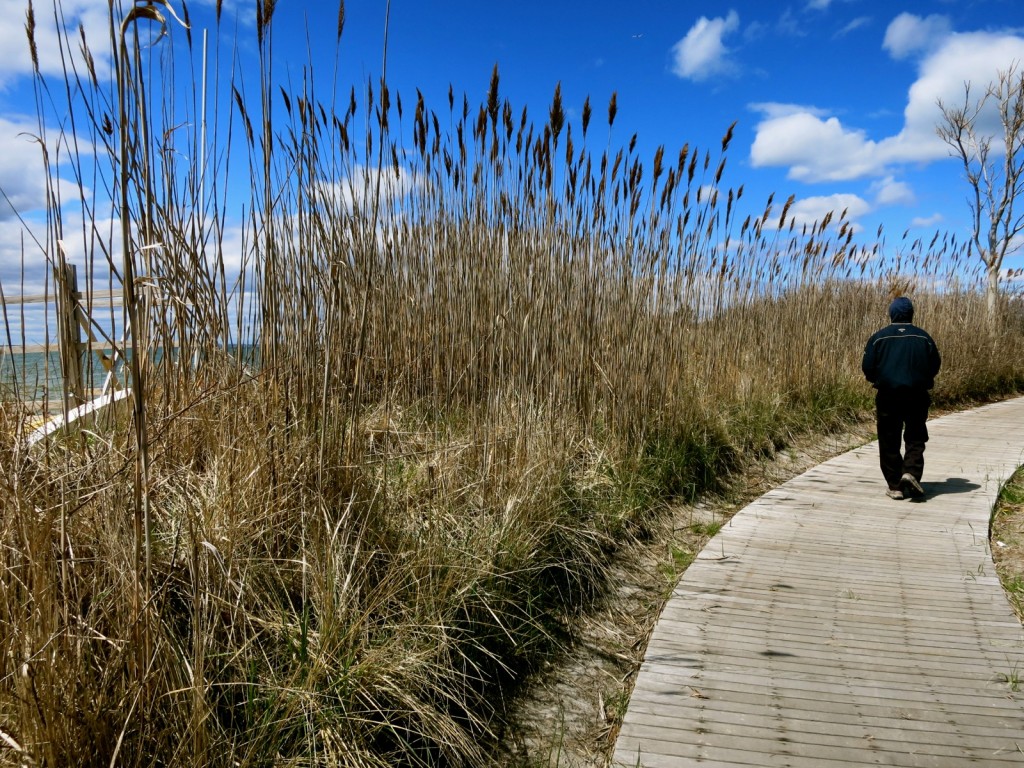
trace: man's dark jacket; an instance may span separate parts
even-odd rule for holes
[[[908,322],[894,322],[872,335],[866,345],[862,365],[864,376],[880,391],[906,390],[925,391],[931,389],[941,364],[940,355],[934,342],[927,332]]]

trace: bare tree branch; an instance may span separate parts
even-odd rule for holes
[[[1018,203],[1018,197],[1024,190],[1024,74],[1015,63],[1008,69],[997,73],[997,79],[990,83],[980,98],[972,100],[970,83],[965,83],[962,106],[951,106],[938,101],[941,117],[935,131],[950,148],[950,155],[960,159],[969,188],[968,204],[971,214],[972,242],[988,273],[987,299],[990,317],[994,317],[998,303],[1000,271],[1006,255],[1020,247],[1019,237],[1024,231],[1024,213]],[[994,110],[999,115],[1002,131],[1001,137],[985,133],[983,121],[978,119]]]

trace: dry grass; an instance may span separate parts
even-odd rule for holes
[[[198,101],[152,83],[173,80],[174,64],[113,31],[118,82],[68,70],[75,137],[59,137],[72,163],[118,210],[127,226],[112,235],[83,194],[86,292],[132,273],[139,290],[129,295],[135,361],[133,408],[95,429],[67,431],[30,449],[20,440],[28,415],[11,402],[0,413],[1,730],[17,745],[0,758],[46,765],[481,765],[487,758],[480,745],[503,721],[506,695],[551,652],[560,627],[606,589],[610,553],[629,538],[649,535],[667,500],[712,491],[750,456],[771,453],[799,432],[836,430],[864,408],[870,394],[858,370],[862,340],[882,322],[889,293],[909,290],[946,357],[937,397],[946,403],[1020,385],[1021,311],[1007,306],[1004,332],[978,340],[985,308],[968,255],[952,239],[861,247],[844,220],[797,227],[784,204],[740,220],[742,188],[725,188],[725,156],[689,150],[643,164],[631,144],[618,150],[588,122],[566,122],[558,93],[542,126],[500,99],[498,74],[478,110],[452,98],[440,116],[418,98],[412,111],[384,87],[371,85],[339,110],[319,99],[311,83],[283,92],[269,79],[270,3],[261,12],[262,85],[255,93],[229,83],[229,103],[204,143]],[[233,277],[224,251],[229,155],[248,155],[251,218],[240,275]],[[62,208],[54,207],[47,258],[59,265]],[[116,137],[104,128],[109,114],[123,115]]]
[[[526,693],[515,702],[509,727],[496,751],[504,768],[575,767],[609,765],[618,733],[654,625],[682,574],[711,538],[734,514],[757,497],[815,465],[871,439],[873,426],[868,419],[848,432],[800,436],[784,450],[751,465],[733,479],[727,494],[706,497],[693,504],[673,504],[655,521],[652,536],[630,542],[615,554],[608,592],[594,609],[573,624],[565,650],[531,678]]]
[[[1005,484],[993,513],[989,537],[992,549],[992,556],[998,573],[1009,600],[1019,619],[1024,623],[1024,470],[1020,470]]]

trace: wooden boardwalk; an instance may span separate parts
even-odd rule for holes
[[[835,458],[788,482],[746,507],[710,542],[678,584],[651,637],[616,746],[615,766],[782,766],[803,767],[1024,765],[1024,633],[1002,590],[989,553],[987,537],[990,514],[1002,484],[1024,460],[1024,397],[931,421],[922,501],[891,501],[885,495],[874,443]]]

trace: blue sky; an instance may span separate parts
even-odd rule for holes
[[[1024,4],[1016,0],[966,0],[934,1],[825,0],[710,2],[695,0],[616,2],[566,3],[529,1],[517,3],[393,3],[389,33],[389,78],[402,92],[418,86],[438,105],[449,83],[469,94],[471,103],[484,97],[492,64],[499,64],[503,94],[515,105],[528,104],[540,120],[558,82],[570,115],[577,117],[588,94],[600,118],[611,94],[617,93],[618,113],[611,141],[622,144],[635,132],[648,158],[660,143],[672,154],[685,143],[715,150],[728,125],[738,120],[725,183],[745,186],[751,201],[796,196],[795,212],[812,221],[831,209],[847,209],[866,234],[882,223],[893,242],[907,229],[922,237],[939,229],[967,233],[966,188],[959,166],[935,134],[936,101],[961,102],[965,79],[981,87],[1015,61],[1024,62]],[[353,74],[379,71],[384,4],[350,4],[341,53],[342,68]]]
[[[844,207],[868,240],[882,223],[892,244],[905,232],[928,239],[937,229],[968,236],[967,190],[960,168],[934,133],[937,99],[960,102],[967,79],[980,91],[1001,69],[1024,60],[1024,4],[1017,0],[795,0],[791,2],[668,0],[485,3],[462,0],[429,3],[394,0],[388,25],[387,72],[391,88],[412,104],[418,87],[435,110],[446,108],[449,84],[474,107],[484,100],[494,64],[501,72],[501,93],[517,112],[526,105],[534,121],[542,124],[557,83],[571,120],[576,121],[588,95],[596,113],[591,131],[603,130],[608,99],[615,92],[619,111],[609,139],[613,146],[626,144],[636,132],[641,156],[648,160],[662,143],[672,157],[683,144],[716,150],[728,125],[738,121],[723,185],[744,187],[752,206],[760,208],[771,191],[781,200],[795,194],[794,214],[809,221]],[[338,62],[339,94],[380,76],[384,48],[385,2],[348,2],[340,50],[336,44],[338,4],[333,0],[279,0],[273,21],[277,76],[298,78],[310,57],[323,90]],[[36,126],[23,24],[26,0],[0,0],[0,185],[29,221],[37,214],[42,190],[32,145],[20,133]],[[255,1],[225,0],[222,34],[237,34],[241,67],[253,67]],[[9,294],[20,255],[21,225],[0,200],[0,279]],[[88,37],[102,42],[107,0],[66,0],[62,5],[66,19],[84,24]],[[190,6],[194,29],[213,28],[212,0],[193,0]],[[45,41],[49,1],[36,1],[40,39]],[[53,46],[40,45],[43,70],[57,71]],[[29,248],[25,253],[32,284],[39,256]],[[1017,253],[1006,266],[1024,266],[1024,257]]]

